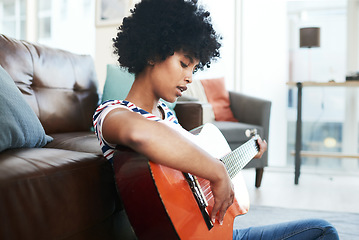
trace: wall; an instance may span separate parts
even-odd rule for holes
[[[212,23],[216,32],[222,36],[222,46],[220,50],[221,56],[218,60],[212,63],[210,68],[203,71],[199,72],[194,75],[194,79],[204,79],[211,78],[224,77],[227,89],[233,90],[235,87],[235,70],[235,51],[234,51],[236,47],[235,42],[235,0],[225,0],[221,1],[215,0],[203,0],[199,1],[211,14]]]
[[[95,45],[93,40],[95,36],[94,19],[94,4],[95,0],[80,0],[74,1],[52,0],[52,29],[53,29],[50,41],[38,39],[41,43],[61,49],[65,49],[72,52],[80,54],[89,54],[94,56],[95,52]]]
[[[113,52],[112,39],[116,36],[117,30],[116,31],[117,26],[111,25],[112,26],[97,27],[96,30],[96,44],[95,57],[96,55],[95,62],[95,66],[99,82],[99,86],[101,91],[102,91],[104,83],[105,83],[106,75],[106,65],[109,64],[117,64],[116,59],[116,57],[111,53]]]
[[[282,166],[286,165],[286,128],[287,88],[286,83],[288,79],[287,21],[286,16],[286,0],[280,0],[271,1],[261,0],[242,0],[242,37],[241,50],[242,54],[241,77],[241,92],[251,95],[270,100],[272,104],[270,124],[270,139],[267,140],[269,148],[268,152],[269,156],[269,165]]]
[[[113,52],[113,43],[112,39],[116,36],[117,32],[117,28],[121,25],[122,21],[118,20],[119,21],[111,21],[104,24],[100,24],[96,21],[96,30],[95,57],[96,55],[95,62],[95,66],[99,82],[100,91],[102,91],[106,78],[106,68],[107,64],[117,64],[117,59]],[[127,4],[126,9],[123,9],[123,15],[127,17],[130,13],[130,11],[139,0],[124,0],[123,2]],[[96,2],[96,19],[99,19],[99,15],[100,15],[99,11],[100,5],[98,0]]]

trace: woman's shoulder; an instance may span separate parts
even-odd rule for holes
[[[98,119],[102,118],[106,118],[104,117],[107,116],[108,113],[112,112],[112,110],[119,110],[127,108],[123,103],[125,101],[121,100],[107,100],[98,106],[93,116],[94,123],[97,123]]]
[[[110,106],[122,105],[123,100],[122,102],[122,100],[108,100],[103,102],[98,106],[96,111],[100,111]]]
[[[97,107],[96,112],[101,112],[105,110],[106,109],[121,108],[125,108],[129,109],[136,108],[136,106],[130,102],[125,100],[108,100],[102,103]]]

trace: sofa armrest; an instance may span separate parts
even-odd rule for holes
[[[270,101],[250,96],[241,93],[229,91],[230,107],[232,111],[235,118],[240,122],[258,125],[263,126],[264,134],[263,138],[268,139],[270,117],[271,103]]]
[[[203,124],[203,113],[202,104],[199,102],[187,102],[189,101],[182,102],[178,101],[180,102],[177,102],[175,107],[174,109],[176,113],[176,115],[179,121],[183,128],[189,131]]]

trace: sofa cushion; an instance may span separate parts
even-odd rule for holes
[[[106,79],[103,91],[102,99],[101,101],[103,102],[109,100],[123,100],[127,96],[134,81],[135,77],[133,74],[131,74],[124,69],[116,65],[112,64],[108,64],[107,66]]]
[[[6,149],[12,148],[37,147],[42,147],[53,139],[49,136],[47,136],[38,118],[23,97],[20,91],[16,86],[13,80],[5,70],[0,66],[0,109],[0,124],[1,128],[0,135],[0,152]]]
[[[87,131],[89,132],[79,132],[63,133],[51,134],[54,140],[50,143],[45,146],[47,148],[51,148],[69,150],[74,151],[91,153],[101,155],[103,154],[101,150],[100,145],[96,136],[94,132]]]
[[[213,79],[207,79],[201,80],[201,81],[209,103],[212,105],[216,121],[232,121],[237,122],[238,120],[234,117],[230,107],[229,94],[225,87],[225,85],[224,78],[217,78]]]
[[[127,70],[119,66],[112,64],[108,64],[107,67],[106,79],[105,83],[101,102],[109,100],[124,100],[128,94],[130,90],[135,79],[135,76],[127,71]],[[168,107],[174,112],[174,109],[176,105],[176,102],[172,103],[165,101],[162,98],[161,101],[165,102]]]
[[[200,102],[203,106],[203,117],[202,124],[214,122],[215,118],[212,105],[209,103],[202,84],[200,80],[193,80],[192,83],[187,86],[189,88],[182,94],[184,95],[177,100],[180,101],[191,101]]]
[[[257,129],[258,134],[261,135],[263,131],[263,129],[261,126],[243,123],[236,122],[216,121],[212,123],[218,127],[226,139],[232,150],[233,150],[249,140],[249,138],[245,135],[245,131],[248,129],[253,129],[253,128]]]
[[[79,55],[62,50],[48,47],[40,44],[33,44],[25,41],[13,39],[0,34],[0,64],[10,75],[28,103],[38,117],[47,134],[64,132],[79,131],[86,131],[90,129],[92,125],[92,117],[99,100],[97,81],[93,60],[91,56],[87,55]]]
[[[54,149],[37,148],[27,149],[22,149],[6,150],[0,154],[0,219],[4,220],[0,226],[0,239],[26,239],[30,236],[37,239],[63,239],[89,228],[106,219],[115,212],[115,204],[117,197],[112,168],[106,159],[96,154]]]

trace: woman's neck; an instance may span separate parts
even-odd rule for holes
[[[152,89],[151,87],[145,79],[138,77],[137,76],[126,98],[126,100],[127,100],[133,103],[137,106],[145,110],[146,111],[151,113],[162,118],[162,115],[159,110],[157,106],[158,104],[159,98],[155,96],[151,90]]]

